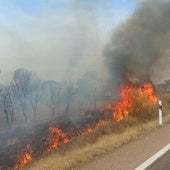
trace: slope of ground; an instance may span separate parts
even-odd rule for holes
[[[160,127],[158,126],[158,122],[159,121],[155,120],[147,123],[140,123],[139,125],[131,126],[133,125],[128,125],[125,130],[123,130],[118,133],[117,132],[109,134],[106,134],[97,139],[95,136],[93,140],[93,138],[94,134],[88,134],[88,137],[86,136],[82,136],[75,139],[70,143],[64,146],[50,154],[46,155],[40,159],[34,162],[28,167],[25,169],[34,170],[44,170],[46,169],[55,170],[70,169],[79,165],[80,163],[89,161],[102,154],[121,146],[121,145],[129,142],[135,139],[136,139],[142,134],[151,130]],[[166,120],[170,120],[170,116],[166,116]],[[95,129],[97,131],[93,133],[98,133],[99,129]],[[89,138],[89,142],[88,140],[83,138],[88,138]]]
[[[149,132],[143,135],[141,135],[139,139],[133,141],[128,144],[124,145],[120,148],[115,150],[115,151],[109,153],[101,156],[88,163],[84,164],[83,164],[76,170],[93,170],[98,169],[103,170],[101,169],[108,170],[112,169],[115,170],[130,170],[134,169],[150,158],[150,157],[156,153],[170,142],[170,134],[169,136],[170,128],[170,124],[164,124],[163,126],[158,129],[154,130],[152,130]]]
[[[109,122],[102,126],[95,129],[92,133],[83,135],[76,137],[71,141],[48,154],[44,154],[40,159],[36,160],[30,165],[26,167],[26,169],[33,170],[44,170],[48,169],[53,170],[61,170],[74,168],[79,165],[83,162],[87,162],[102,154],[106,153],[113,150],[118,147],[133,140],[138,138],[142,134],[146,133],[152,129],[159,128],[158,121],[158,109],[150,109],[148,110],[142,110],[142,115],[144,111],[147,119],[140,120],[134,115],[133,117],[129,116],[120,122]],[[164,116],[164,122],[168,122],[170,119],[170,115],[168,115],[169,109],[168,102],[169,96],[165,95],[161,97],[164,102],[164,112],[166,116]],[[150,115],[149,120],[148,119],[148,115]],[[152,119],[150,116],[153,116]]]

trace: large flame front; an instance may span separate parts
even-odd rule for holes
[[[151,104],[155,104],[157,101],[158,100],[155,94],[154,93],[154,89],[151,83],[143,83],[145,84],[134,86],[135,85],[130,86],[126,85],[121,85],[121,91],[120,100],[115,102],[114,105],[108,105],[107,108],[112,110],[113,112],[113,119],[117,121],[119,121],[123,119],[124,117],[128,116],[129,112],[133,110],[132,109],[136,100],[139,98],[143,98],[144,99],[142,102],[142,107],[144,107]]]

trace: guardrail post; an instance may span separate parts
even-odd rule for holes
[[[160,99],[158,103],[159,105],[159,125],[162,125],[162,101]]]

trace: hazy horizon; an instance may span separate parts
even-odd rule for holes
[[[42,79],[46,79],[63,80],[68,78],[72,79],[76,79],[82,76],[86,71],[97,71],[104,72],[103,58],[102,53],[103,48],[114,28],[131,14],[135,8],[136,0],[127,1],[123,0],[119,1],[111,1],[104,2],[101,0],[88,1],[78,0],[59,0],[56,2],[52,0],[48,1],[44,0],[35,0],[37,1],[30,0],[29,2],[20,0],[11,0],[5,1],[1,0],[0,3],[1,8],[0,17],[0,39],[1,37],[0,46],[0,56],[1,62],[0,66],[1,72],[1,80],[4,80],[9,77],[12,72],[17,69],[22,67],[37,73]]]

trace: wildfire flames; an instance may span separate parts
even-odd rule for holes
[[[107,122],[105,120],[101,120],[95,124],[91,125],[90,125],[85,129],[84,129],[80,132],[83,134],[91,133],[93,130],[94,129],[105,124]]]
[[[49,151],[53,149],[53,148],[57,148],[59,145],[59,144],[63,143],[67,143],[69,140],[66,134],[60,129],[52,125],[49,127],[49,133],[45,143],[46,143],[47,147],[46,146],[46,151]]]
[[[144,107],[148,105],[155,104],[157,101],[158,100],[155,94],[154,93],[154,89],[151,83],[143,83],[145,84],[134,86],[135,85],[130,86],[126,85],[127,86],[121,85],[121,91],[120,100],[114,103],[113,105],[110,104],[106,107],[109,109],[113,111],[113,119],[117,121],[119,121],[123,119],[124,117],[128,116],[128,115],[133,108],[135,102],[138,98],[142,98],[142,107]],[[137,109],[139,109],[138,107]]]
[[[64,144],[68,142],[68,141],[72,139],[71,138],[75,136],[75,135],[68,134],[63,132],[62,130],[58,128],[53,125],[52,124],[49,128],[49,132],[48,137],[47,137],[45,142],[46,148],[45,150],[49,152],[50,151],[55,148],[57,148],[60,144]],[[85,134],[90,133],[97,127],[104,125],[107,122],[103,120],[101,120],[95,124],[91,125],[90,125],[86,128],[80,131],[80,134]]]
[[[140,98],[142,99],[142,102],[141,107],[144,107],[156,103],[158,99],[154,93],[154,89],[151,83],[145,83],[141,85],[121,85],[121,87],[120,100],[115,102],[112,104],[107,104],[104,109],[111,111],[113,119],[113,120],[118,121],[122,120],[125,117],[129,115],[133,108],[136,100]],[[78,133],[72,134],[67,132],[67,133],[60,129],[60,128],[53,126],[55,125],[50,125],[49,127],[47,136],[45,138],[44,147],[45,151],[49,152],[50,151],[55,148],[57,148],[60,144],[64,144],[70,141],[73,137],[78,135],[91,133],[94,129],[105,124],[106,124],[107,120],[100,120],[96,123],[94,123],[90,125],[87,125],[87,127],[78,131]],[[14,168],[16,169],[21,168],[25,165],[32,161],[33,157],[33,152],[30,144],[26,144],[24,149],[20,149],[18,153],[17,160]],[[16,138],[15,140],[13,139],[14,140],[10,140],[8,144],[11,145],[16,142]],[[138,109],[140,108],[135,108]]]
[[[15,165],[14,168],[15,169],[21,168],[25,165],[32,161],[33,153],[32,148],[31,150],[31,145],[29,144],[27,144],[26,147],[22,148],[19,152],[17,156],[17,160]]]

